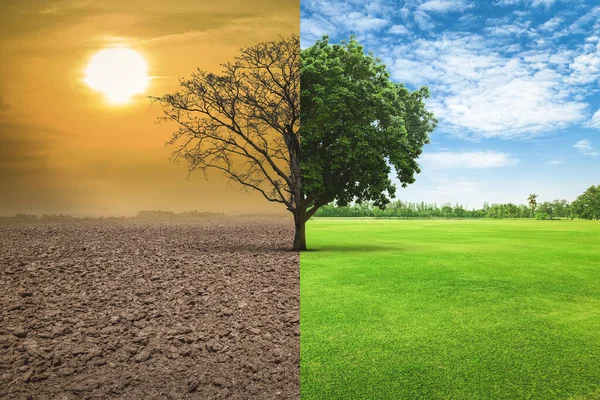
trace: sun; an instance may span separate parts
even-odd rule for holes
[[[111,48],[100,51],[93,56],[85,70],[85,75],[84,82],[93,89],[103,93],[111,104],[124,104],[129,103],[134,95],[144,93],[149,83],[149,78],[147,74],[147,65],[145,60],[140,53],[132,49],[131,48]]]

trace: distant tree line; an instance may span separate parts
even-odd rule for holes
[[[0,221],[7,222],[11,221],[22,222],[47,221],[70,221],[76,218],[68,214],[44,214],[40,216],[33,214],[18,213],[13,216],[0,216]]]
[[[392,202],[383,210],[370,203],[354,204],[341,207],[332,203],[323,207],[316,213],[316,217],[370,217],[393,218],[465,218],[469,219],[488,218],[532,218],[532,210],[530,206],[522,204],[516,205],[511,203],[505,204],[491,204],[485,203],[481,209],[467,209],[463,205],[447,203],[440,205],[435,203],[419,202],[405,202],[397,200]],[[564,200],[555,200],[555,201],[538,204],[537,209],[537,214],[547,213],[549,218],[572,218],[571,204]]]
[[[567,218],[571,219],[578,218],[593,220],[600,220],[600,185],[590,187],[587,191],[571,203],[566,200],[557,200],[538,203],[536,194],[529,195],[528,204],[490,204],[486,202],[481,209],[467,209],[463,205],[447,203],[440,205],[435,203],[419,202],[404,202],[399,200],[390,202],[385,209],[381,209],[372,203],[368,202],[343,206],[336,206],[333,202],[318,210],[315,216],[320,217],[357,217],[402,218],[463,218],[468,219],[491,218],[525,218],[548,219]]]
[[[199,218],[210,217],[223,216],[224,214],[220,213],[206,212],[192,211],[188,211],[180,213],[176,213],[171,211],[156,211],[152,210],[150,211],[142,211],[138,212],[134,218],[141,219],[160,219],[183,218]]]
[[[556,200],[548,202],[537,203],[537,195],[529,195],[528,204],[516,205],[512,203],[502,204],[484,202],[482,209],[468,209],[460,204],[445,203],[440,206],[435,203],[419,202],[405,202],[398,200],[390,202],[384,210],[372,202],[366,202],[341,206],[331,203],[320,208],[314,216],[321,217],[369,217],[392,218],[464,218],[468,219],[489,218],[527,218],[546,219],[567,218],[571,219],[578,218],[592,220],[600,220],[600,184],[589,188],[572,203],[565,200]],[[226,215],[221,213],[190,211],[179,213],[159,211],[141,211],[132,218],[139,219],[197,218],[208,217],[216,217]],[[45,214],[41,216],[19,213],[13,216],[0,216],[0,223],[11,222],[60,221],[95,219],[90,217],[80,218],[62,214]],[[126,217],[101,217],[97,219],[123,219]],[[239,217],[254,215],[245,214]]]
[[[140,211],[133,217],[74,217],[69,214],[44,214],[40,216],[33,214],[18,213],[12,216],[0,216],[0,223],[29,222],[49,221],[56,222],[64,222],[88,220],[94,219],[109,220],[132,218],[135,219],[165,219],[188,218],[197,218],[216,217],[226,215],[222,213],[219,213],[192,211],[186,211],[181,213],[177,213],[170,211],[152,211]]]

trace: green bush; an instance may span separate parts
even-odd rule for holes
[[[548,213],[542,212],[535,214],[535,219],[538,220],[547,220],[551,219]]]

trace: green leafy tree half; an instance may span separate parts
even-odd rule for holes
[[[312,46],[301,51],[300,145],[302,186],[301,202],[295,215],[296,231],[295,249],[305,249],[304,224],[319,208],[333,201],[342,206],[353,202],[372,201],[375,206],[383,209],[395,193],[396,188],[389,176],[392,166],[402,187],[414,182],[416,174],[420,172],[417,160],[437,123],[432,113],[426,109],[424,100],[429,97],[429,90],[425,87],[411,92],[402,84],[392,82],[384,64],[371,54],[365,54],[364,50],[354,37],[337,44],[330,44],[328,37],[324,37]]]
[[[591,220],[600,220],[600,185],[596,186],[592,186],[589,188],[572,203],[572,210],[579,218]]]

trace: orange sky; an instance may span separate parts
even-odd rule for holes
[[[214,173],[207,182],[199,175],[186,179],[186,167],[168,162],[172,148],[164,147],[174,126],[154,124],[162,109],[157,105],[151,105],[145,95],[161,95],[176,90],[177,78],[189,75],[197,68],[219,72],[221,62],[231,61],[241,47],[299,32],[299,4],[297,0],[210,0],[126,0],[62,0],[44,1],[24,0],[0,6],[0,166],[0,215],[10,215],[18,212],[37,213],[71,213],[75,215],[131,215],[142,209],[157,209],[179,211],[193,210],[244,213],[285,211],[280,206],[267,203],[260,195],[248,194]],[[140,52],[146,59],[152,79],[146,94],[136,96],[130,104],[122,106],[109,105],[102,94],[90,89],[82,80],[85,67],[93,53],[115,44],[126,45]]]

